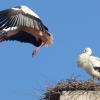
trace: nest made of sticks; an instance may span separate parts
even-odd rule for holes
[[[49,87],[47,88],[46,92],[45,92],[43,97],[42,100],[59,100],[59,98],[63,91],[77,91],[81,90],[88,91],[100,91],[100,84],[98,83],[99,84],[95,83],[93,82],[95,81],[87,81],[71,79],[72,80],[66,80],[58,82],[55,86]]]

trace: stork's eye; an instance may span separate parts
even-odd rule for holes
[[[86,48],[83,52],[83,53],[87,52]]]

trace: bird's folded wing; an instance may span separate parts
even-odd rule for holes
[[[91,59],[96,59],[94,60],[100,61],[100,58],[93,56],[91,56]]]
[[[92,56],[90,57],[90,61],[94,67],[100,67],[100,58]]]
[[[99,72],[100,72],[100,67],[93,67],[94,69],[95,70]]]
[[[40,19],[35,17],[36,16],[29,15],[31,14],[26,13],[20,9],[16,10],[15,10],[11,8],[12,9],[8,9],[6,10],[0,11],[0,30],[4,29],[5,28],[13,27],[17,26],[21,26],[24,27],[22,26],[34,28],[39,31],[48,30],[47,27],[45,27]]]

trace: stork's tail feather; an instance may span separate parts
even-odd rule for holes
[[[48,46],[52,44],[53,44],[53,35],[51,33],[47,32],[47,34],[49,34],[47,37],[46,47],[47,46]]]

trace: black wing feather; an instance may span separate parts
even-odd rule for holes
[[[36,16],[33,16],[29,14],[24,13],[22,10],[7,9],[7,10],[0,11],[0,30],[3,30],[1,29],[6,28],[18,26],[24,26],[34,28],[39,31],[44,31],[48,30],[46,26],[44,26],[44,25],[40,19],[35,17]]]
[[[92,67],[99,72],[100,72],[100,67]]]
[[[21,31],[15,35],[12,36],[7,38],[6,40],[16,40],[21,42],[34,44],[34,45],[38,47],[39,46],[40,46],[42,42],[41,39],[37,39],[32,35],[26,32],[22,31]]]

